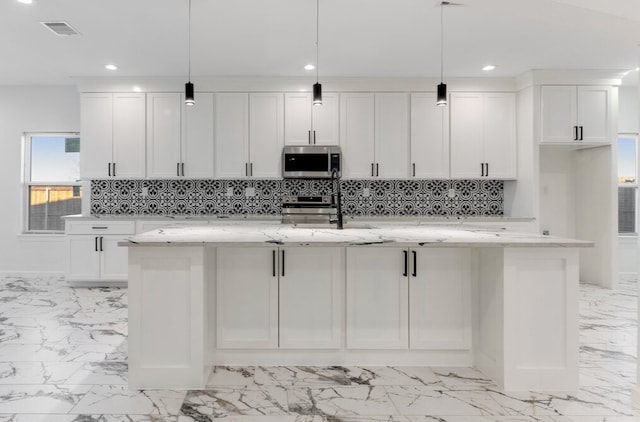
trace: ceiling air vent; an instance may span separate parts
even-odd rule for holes
[[[55,22],[41,22],[42,24],[57,35],[62,36],[78,35],[79,33],[72,27],[67,23],[63,21],[59,21]]]

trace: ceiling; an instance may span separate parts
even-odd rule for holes
[[[35,0],[31,5],[5,0],[0,3],[0,49],[2,57],[0,84],[74,84],[73,77],[137,76],[186,76],[188,69],[188,0]],[[444,7],[444,74],[449,77],[517,76],[530,69],[634,69],[638,66],[640,36],[640,0],[455,0],[464,5]],[[305,71],[303,65],[315,62],[315,0],[192,0],[192,76],[295,76],[314,75],[316,71]],[[438,0],[320,0],[319,76],[436,77],[440,75],[440,9]],[[78,36],[60,37],[49,31],[39,22],[65,20],[79,32]],[[484,64],[494,64],[498,67],[491,74],[480,70]],[[108,63],[118,64],[118,71],[108,71],[103,66]],[[635,69],[625,81],[632,84],[637,78]]]

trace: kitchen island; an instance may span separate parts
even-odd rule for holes
[[[400,223],[348,223],[343,231],[325,227],[297,227],[257,221],[229,221],[206,225],[158,229],[132,237],[119,245],[129,247],[129,384],[131,388],[203,388],[212,365],[318,365],[475,366],[506,390],[578,390],[578,248],[593,246],[591,242],[495,230],[479,227]]]

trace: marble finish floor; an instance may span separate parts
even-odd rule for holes
[[[612,291],[589,285],[581,285],[580,320],[580,390],[573,394],[547,392],[505,393],[479,372],[471,368],[348,367],[216,367],[212,373],[205,389],[190,391],[150,390],[129,392],[127,385],[127,290],[114,288],[72,289],[58,276],[2,276],[0,280],[0,422],[201,422],[217,420],[240,422],[360,422],[368,421],[441,422],[533,421],[554,422],[640,422],[640,408],[631,403],[631,392],[636,383],[637,287],[635,280],[623,281],[619,289]]]

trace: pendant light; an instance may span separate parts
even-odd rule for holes
[[[316,82],[313,86],[313,106],[322,105],[322,85],[318,82],[319,54],[319,0],[316,0]]]
[[[440,84],[437,85],[437,97],[436,106],[447,106],[447,87],[445,83],[443,83],[443,74],[444,52],[444,33],[443,14],[444,6],[449,5],[449,2],[443,0],[440,4],[441,14],[440,18],[441,40],[441,70],[440,74],[441,78]]]
[[[190,79],[191,73],[191,0],[188,0],[188,81],[185,85],[185,105],[195,105],[194,90],[194,86]]]

